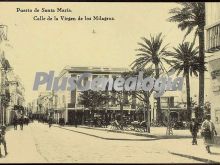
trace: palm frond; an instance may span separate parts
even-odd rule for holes
[[[179,2],[177,3],[181,6],[180,7],[171,9],[169,12],[170,15],[171,13],[171,17],[169,18],[168,19],[169,22],[174,22],[178,23],[178,28],[183,31],[186,30],[186,33],[184,37],[183,42],[184,42],[186,37],[194,30],[192,29],[196,29],[194,39],[195,41],[197,34],[198,36],[197,28],[200,26],[205,26],[205,3],[203,2]]]
[[[162,33],[160,33],[154,36],[150,35],[149,39],[144,37],[142,37],[140,38],[144,41],[143,43],[139,42],[138,41],[138,45],[141,47],[135,50],[141,52],[137,54],[136,53],[137,59],[133,61],[131,65],[132,67],[132,69],[139,69],[137,70],[143,69],[147,67],[147,65],[155,65],[160,63],[160,58],[164,56],[165,56],[165,54],[168,44],[164,46],[162,46],[164,41],[164,36],[162,36]],[[166,61],[168,62],[167,59]]]

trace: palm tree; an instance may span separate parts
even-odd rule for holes
[[[168,20],[171,22],[177,22],[178,24],[178,29],[179,27],[182,31],[186,29],[186,33],[184,39],[188,35],[193,31],[195,32],[194,39],[194,43],[197,35],[198,35],[199,39],[199,63],[200,67],[199,72],[199,107],[200,111],[201,109],[204,105],[204,80],[205,62],[204,37],[205,17],[205,2],[178,2],[181,6],[181,8],[177,8],[171,9],[169,13],[173,15]]]
[[[155,79],[158,79],[160,74],[160,69],[164,71],[165,69],[163,65],[163,62],[166,62],[168,64],[170,63],[168,59],[166,59],[166,53],[167,45],[163,46],[164,38],[163,36],[162,38],[162,33],[157,34],[159,35],[153,36],[150,35],[150,39],[148,39],[144,37],[140,38],[144,41],[144,43],[140,43],[139,41],[138,45],[142,47],[136,50],[139,52],[136,56],[139,57],[130,65],[132,65],[132,69],[138,70],[142,70],[146,68],[152,68],[153,64],[155,68]],[[162,122],[161,109],[160,101],[160,97],[158,97],[157,100],[157,122]]]
[[[194,47],[194,43],[185,42],[180,44],[179,44],[177,48],[174,48],[174,52],[170,53],[169,54],[168,56],[172,57],[172,69],[176,70],[177,72],[177,76],[181,73],[183,73],[183,75],[185,78],[186,82],[187,104],[188,120],[192,119],[191,118],[191,108],[190,89],[190,75],[195,74],[193,75],[198,76],[197,72],[199,71],[199,66],[198,47]]]

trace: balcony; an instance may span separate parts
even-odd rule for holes
[[[161,102],[161,107],[162,109],[175,108],[180,108],[185,109],[186,107],[186,103],[184,102],[170,102],[170,107],[168,103],[168,102]],[[154,102],[154,106],[156,107],[157,102]]]
[[[206,42],[206,51],[209,53],[216,52],[214,51],[219,51],[220,49],[220,23],[211,27],[207,28],[206,39],[207,37]]]
[[[113,106],[107,107],[109,110],[120,110],[120,106],[118,105]],[[123,108],[123,110],[133,110],[135,109],[130,106],[132,105],[124,105]]]

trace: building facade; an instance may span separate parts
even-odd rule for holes
[[[0,87],[1,85],[0,94],[0,119],[2,124],[6,124],[7,125],[12,123],[12,119],[14,115],[18,112],[20,114],[20,110],[24,111],[24,102],[25,104],[24,94],[25,90],[21,82],[20,78],[16,75],[14,74],[13,69],[5,56],[5,52],[4,50],[5,44],[7,40],[7,31],[8,29],[6,25],[0,25],[0,73]],[[18,111],[14,110],[19,110],[19,112]]]
[[[220,97],[220,64],[219,66],[220,60],[220,3],[215,2],[217,3],[211,2],[213,3],[206,3],[206,55],[208,59],[209,72],[211,76],[210,86],[211,85],[210,95],[211,99],[211,114],[212,120],[215,124],[218,135],[220,132],[220,101],[219,103]]]
[[[188,120],[187,113],[187,101],[186,86],[185,77],[183,80],[182,90],[178,90],[174,91],[170,90],[166,90],[164,94],[162,95],[160,100],[161,102],[161,108],[163,119],[163,121],[167,121],[167,120],[170,115],[170,119],[174,121],[186,121]],[[191,117],[198,117],[199,115],[198,108],[198,103],[199,83],[199,78],[195,76],[191,76],[190,79],[190,88],[191,108],[192,113]],[[210,88],[209,84],[210,80],[210,77],[206,72],[205,77],[205,95],[204,100],[207,105],[210,101],[210,92],[209,94]],[[169,77],[172,78],[173,81],[177,76],[175,72],[169,72],[171,73],[161,74],[161,76]],[[156,100],[154,100],[153,111],[153,119],[157,118],[156,117]],[[178,77],[182,77],[181,73]]]
[[[11,71],[12,72],[8,73],[8,82],[7,80],[10,95],[10,99],[9,103],[7,107],[7,124],[11,124],[13,120],[14,115],[18,115],[17,116],[25,114],[25,89],[22,83],[21,82],[20,78]]]
[[[54,107],[56,104],[55,105],[54,100],[55,96],[54,93],[50,91],[45,91],[47,92],[40,92],[40,93],[37,99],[36,99],[32,101],[32,105],[31,109],[32,113],[34,116],[34,118],[38,118],[38,119],[40,118],[45,120],[49,119],[47,118],[52,115],[54,111]]]
[[[58,122],[60,118],[64,118],[65,122],[65,123],[69,123],[71,124],[75,122],[75,120],[78,120],[78,123],[85,123],[88,118],[91,114],[91,111],[87,108],[82,105],[80,95],[82,94],[82,90],[76,89],[71,91],[66,90],[62,91],[63,90],[55,91],[54,93],[55,97],[54,98],[54,114],[53,114],[56,121]],[[64,77],[79,77],[83,73],[91,73],[92,75],[91,77],[83,79],[82,84],[86,84],[87,82],[92,80],[97,77],[103,77],[108,78],[120,76],[122,73],[128,71],[128,69],[124,68],[118,68],[98,67],[65,67],[61,72],[59,76],[60,80]],[[119,101],[115,100],[109,100],[107,104],[103,107],[99,107],[99,110],[96,110],[97,114],[100,114],[107,113],[110,115],[112,115],[122,109],[125,114],[130,114],[135,111],[136,107],[133,105],[137,102],[129,96],[124,94],[123,95],[123,99],[126,100],[131,100],[130,103],[124,103],[122,108],[121,106],[120,108]],[[110,94],[114,95],[116,93],[112,93]],[[134,104],[129,104],[132,102]],[[118,96],[113,96],[116,97]]]

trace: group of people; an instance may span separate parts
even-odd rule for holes
[[[19,124],[20,125],[20,129],[23,130],[24,118],[22,117],[18,118],[16,115],[13,119],[14,130],[17,130],[17,125]]]
[[[201,136],[203,137],[205,146],[208,153],[211,153],[210,148],[213,144],[214,146],[214,138],[215,134],[217,137],[217,132],[216,132],[214,124],[211,120],[211,116],[210,115],[206,115],[205,119],[202,124],[201,127]],[[190,131],[192,135],[192,145],[197,145],[197,135],[199,131],[199,123],[195,120],[197,119],[193,118],[190,124]]]

